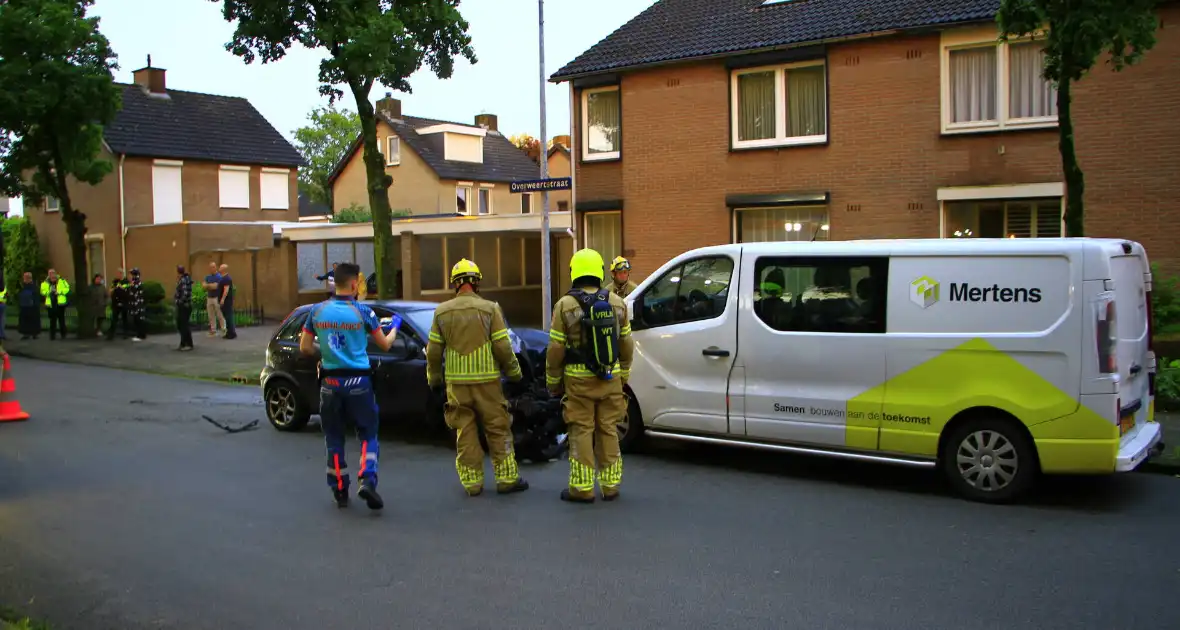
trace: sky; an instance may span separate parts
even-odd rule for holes
[[[224,49],[235,27],[223,20],[221,3],[208,0],[96,0],[90,14],[101,17],[100,28],[119,58],[115,81],[132,82],[132,71],[144,67],[149,54],[153,66],[166,69],[167,88],[245,97],[290,141],[293,130],[304,125],[311,109],[329,104],[318,92],[318,66],[324,52],[297,47],[279,62],[247,64]],[[451,79],[440,80],[426,68],[410,76],[411,94],[395,92],[404,114],[467,123],[483,112],[497,115],[499,130],[507,135],[522,133],[540,136],[538,5],[537,0],[463,0],[459,8],[468,23],[478,63],[459,60]],[[545,78],[653,4],[656,0],[548,0],[545,4]],[[547,137],[570,133],[568,84],[546,84]],[[388,89],[375,84],[369,101],[381,99]],[[346,88],[341,106],[355,110],[354,100]]]

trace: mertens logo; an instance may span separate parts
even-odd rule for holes
[[[924,309],[931,306],[939,301],[940,286],[938,282],[928,276],[922,276],[915,280],[911,283],[910,296],[911,301],[918,306]]]

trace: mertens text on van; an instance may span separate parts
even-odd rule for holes
[[[1040,288],[1010,287],[1000,287],[997,283],[990,287],[971,286],[967,283],[950,283],[950,302],[998,302],[1009,303],[1013,302],[1032,303],[1039,303],[1042,298],[1042,292]]]

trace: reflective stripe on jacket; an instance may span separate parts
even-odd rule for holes
[[[68,296],[70,292],[70,284],[63,278],[59,277],[57,282],[56,287],[52,287],[48,280],[42,282],[40,288],[40,293],[45,299],[46,306],[55,306],[51,300],[51,293],[53,288],[56,288],[57,305],[62,306],[66,305]]]
[[[427,348],[427,379],[432,388],[445,381],[450,384],[474,384],[498,381],[502,372],[513,381],[521,379],[522,371],[512,347],[502,312],[498,304],[471,293],[463,293],[441,304],[435,312]]]

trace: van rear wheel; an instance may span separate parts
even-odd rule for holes
[[[1003,417],[973,419],[955,427],[944,442],[941,463],[943,470],[951,484],[960,495],[976,501],[991,503],[1003,503],[1015,500],[1030,489],[1036,477],[1038,466],[1033,445],[1016,423]]]

